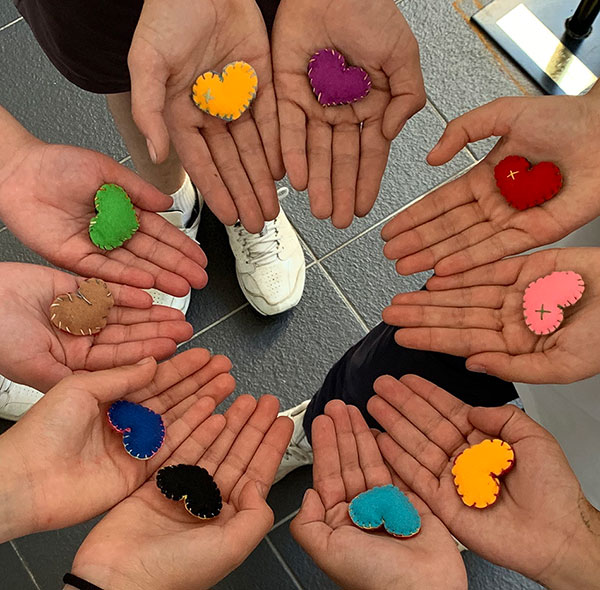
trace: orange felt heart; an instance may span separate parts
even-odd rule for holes
[[[251,65],[242,61],[236,61],[225,66],[221,73],[210,71],[204,73],[198,77],[193,87],[192,98],[195,104],[204,112],[228,121],[237,120],[249,107],[256,95],[258,81],[256,72]]]
[[[515,460],[514,451],[508,443],[499,439],[485,440],[468,448],[456,457],[452,470],[457,491],[466,505],[478,508],[484,508],[494,503],[499,495],[500,491],[500,483],[498,478],[512,468]]]

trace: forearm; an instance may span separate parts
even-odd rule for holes
[[[39,141],[32,135],[6,110],[0,106],[0,133],[2,137],[2,142],[0,142],[0,185],[8,173],[8,169],[13,161],[20,158],[20,154],[30,145]]]

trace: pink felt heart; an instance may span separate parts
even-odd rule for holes
[[[324,106],[342,105],[358,101],[367,96],[371,87],[371,79],[366,71],[358,67],[347,67],[345,57],[335,49],[327,48],[316,52],[310,59],[308,67],[308,76],[314,92],[320,104]]]
[[[573,305],[582,297],[585,287],[583,279],[578,273],[571,271],[557,271],[533,281],[525,290],[523,298],[523,312],[526,324],[531,331],[538,335],[549,335],[558,329],[563,320],[563,308]]]

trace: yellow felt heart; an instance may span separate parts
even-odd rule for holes
[[[195,104],[203,111],[213,116],[229,121],[238,119],[249,107],[256,94],[258,82],[257,74],[252,66],[242,60],[227,64],[221,73],[210,71],[204,73],[198,77],[193,87],[192,98]]]

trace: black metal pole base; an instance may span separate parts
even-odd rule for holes
[[[482,29],[548,94],[566,94],[575,95],[583,93],[600,77],[600,19],[593,24],[600,2],[596,0],[494,0],[473,16],[472,20]]]

